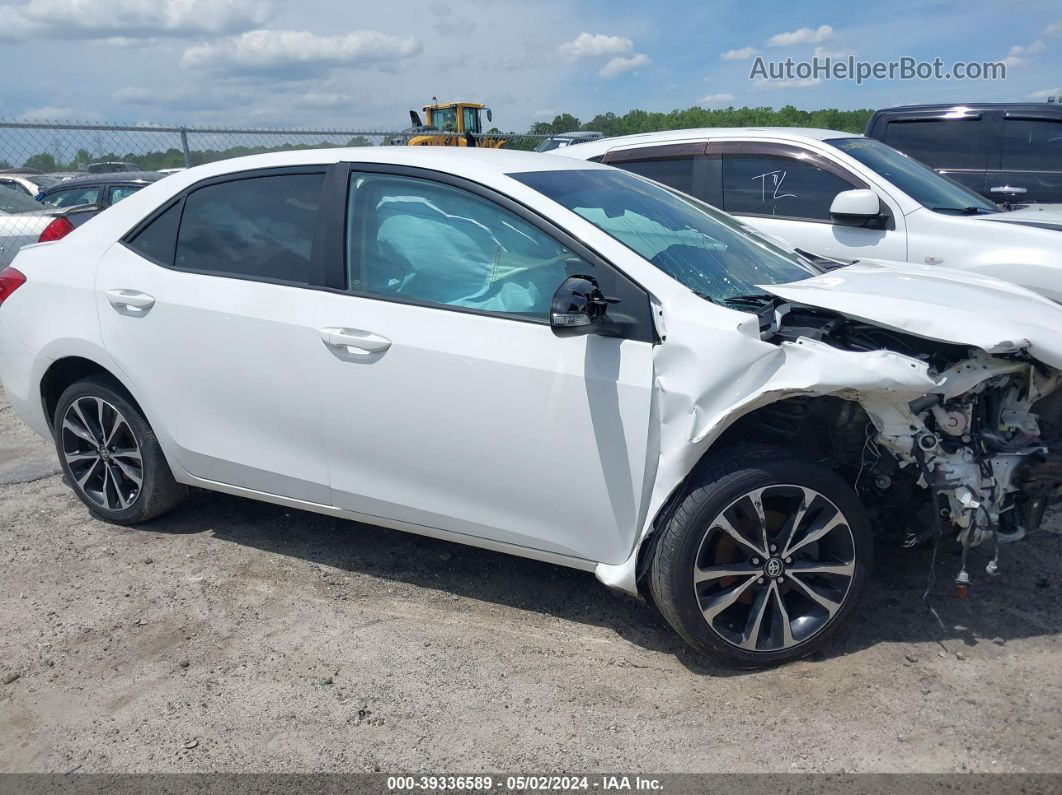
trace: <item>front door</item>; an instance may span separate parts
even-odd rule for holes
[[[652,379],[652,343],[597,335],[557,338],[548,324],[551,296],[567,275],[602,275],[596,267],[521,213],[470,187],[382,170],[350,174],[345,239],[344,289],[319,294],[320,345],[325,352],[320,377],[334,504],[354,512],[589,560],[619,563],[629,555],[642,517]]]

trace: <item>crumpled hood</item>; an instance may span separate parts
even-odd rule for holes
[[[1007,223],[1062,230],[1062,204],[1040,204],[1009,211],[977,216],[971,216],[974,220]]]
[[[861,260],[856,264],[805,280],[779,285],[758,285],[764,290],[791,302],[830,310],[852,318],[924,338],[977,347],[992,354],[1025,349],[1037,360],[1062,370],[1062,306],[1013,284],[968,272],[925,266]]]

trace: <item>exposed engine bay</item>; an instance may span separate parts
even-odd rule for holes
[[[826,345],[839,350],[905,357],[935,385],[913,400],[901,390],[884,390],[853,395],[794,397],[765,406],[751,419],[767,437],[788,436],[794,445],[818,447],[808,451],[829,459],[834,468],[847,475],[880,528],[903,529],[902,544],[912,546],[950,534],[967,549],[990,541],[997,544],[996,555],[987,567],[991,575],[998,569],[998,544],[1018,540],[1040,525],[1047,504],[1062,497],[1062,373],[1036,360],[1016,343],[1010,352],[990,354],[977,348],[922,338],[852,319],[830,311],[773,299],[756,307],[762,340],[781,345]],[[969,579],[964,566],[956,580],[961,589]]]

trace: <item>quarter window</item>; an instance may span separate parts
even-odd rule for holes
[[[353,174],[349,189],[347,232],[347,271],[350,290],[386,299],[470,309],[547,320],[553,293],[568,275],[593,275],[593,268],[580,257],[535,226],[493,202],[462,189],[423,179],[374,174]]]
[[[726,154],[722,162],[723,209],[730,213],[759,215],[829,221],[832,201],[838,193],[855,187],[840,177],[810,162],[782,156],[750,154]]]
[[[136,234],[128,243],[129,247],[144,256],[161,264],[172,266],[177,233],[181,214],[182,202],[178,202],[172,206],[154,219]]]
[[[986,156],[983,144],[984,127],[981,119],[964,119],[905,121],[891,121],[887,127],[884,142],[906,154],[936,169],[963,169],[984,170],[986,166]]]
[[[1062,121],[1023,119],[1005,119],[1003,124],[1004,136],[1001,168],[1006,170],[1062,171]]]
[[[313,240],[323,174],[287,174],[242,179],[205,186],[190,193],[185,200],[176,246],[175,267],[183,269],[256,279],[273,280],[302,284],[308,283]]]

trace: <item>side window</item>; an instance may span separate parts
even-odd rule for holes
[[[175,268],[257,279],[277,280],[301,284],[308,283],[313,239],[323,174],[290,174],[247,178],[205,186],[193,191],[186,197],[176,244]]]
[[[619,167],[661,183],[688,194],[693,194],[694,157],[676,157],[616,163]]]
[[[111,197],[110,201],[112,205],[131,195],[139,190],[144,186],[141,185],[120,185],[111,188]]]
[[[573,252],[531,224],[493,202],[461,189],[423,179],[375,174],[353,174],[349,188],[347,231],[347,271],[350,290],[382,298],[481,310],[548,320],[551,300],[556,289],[568,275],[593,275],[593,268]]]
[[[983,142],[985,128],[981,119],[952,119],[950,120],[892,121],[887,126],[884,142],[913,158],[919,160],[933,168],[944,169],[967,169],[982,170],[986,168],[986,149]]]
[[[1008,119],[1003,122],[1002,170],[1062,171],[1062,121],[1023,119]]]
[[[99,201],[100,188],[95,186],[80,188],[72,188],[51,193],[43,199],[44,203],[62,208],[85,204],[92,204]]]
[[[723,209],[730,213],[749,214],[829,221],[832,201],[838,193],[856,187],[842,178],[809,162],[785,156],[750,154],[724,154],[722,162]]]
[[[178,227],[180,220],[182,203],[178,201],[141,230],[128,242],[128,246],[140,254],[161,264],[172,266],[174,257]]]
[[[29,195],[29,191],[21,184],[12,180],[0,179],[0,187],[7,188],[26,195]]]

